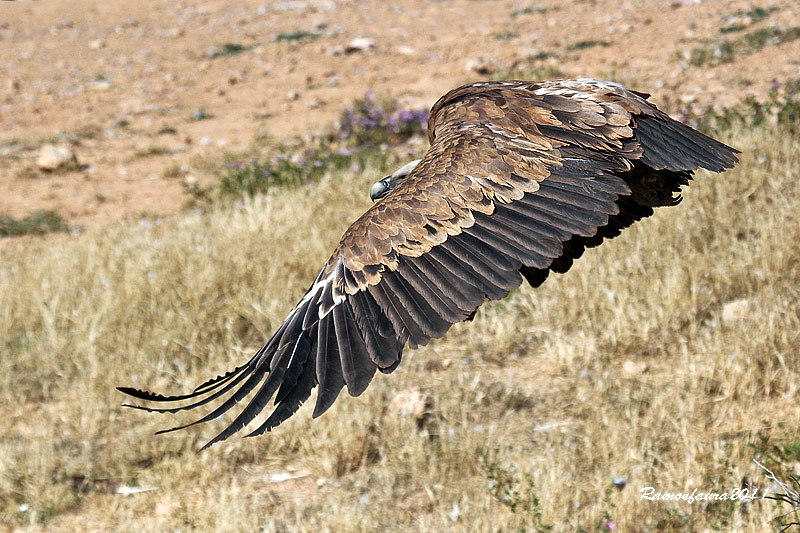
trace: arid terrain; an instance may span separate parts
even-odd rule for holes
[[[0,531],[575,531],[768,531],[792,505],[770,501],[642,501],[646,486],[660,493],[728,492],[746,487],[775,494],[792,488],[791,475],[800,476],[800,221],[800,4],[793,1],[758,2],[706,0],[618,2],[242,0],[238,1],[0,1],[0,228],[44,210],[60,215],[72,231],[0,238]],[[408,351],[395,374],[377,377],[359,399],[343,394],[328,413],[312,421],[309,404],[273,432],[254,439],[232,438],[200,454],[194,452],[221,429],[222,420],[156,438],[154,431],[193,420],[190,415],[160,416],[122,408],[121,384],[180,393],[245,361],[277,327],[315,275],[348,224],[369,206],[368,186],[397,166],[397,158],[377,149],[357,164],[323,166],[314,180],[269,189],[266,194],[199,199],[196,192],[279,148],[305,150],[318,132],[344,131],[334,125],[357,98],[393,99],[401,110],[427,109],[446,90],[477,79],[593,77],[615,80],[653,95],[652,100],[681,121],[740,108],[747,119],[722,121],[714,135],[742,151],[740,165],[720,176],[700,171],[679,207],[666,208],[580,259],[566,275],[553,276],[539,288],[522,287],[423,349]],[[402,157],[425,149],[418,135],[404,146]],[[55,146],[67,152],[57,165],[45,160]],[[775,471],[773,480],[753,460]]]
[[[173,1],[77,0],[66,2],[3,2],[0,11],[0,212],[20,218],[38,209],[52,209],[73,224],[96,225],[136,215],[172,213],[184,205],[183,180],[208,180],[214,165],[201,164],[221,152],[242,149],[260,138],[284,139],[317,131],[334,122],[345,106],[368,91],[396,99],[409,108],[428,108],[444,92],[462,83],[507,74],[612,79],[653,94],[653,100],[671,113],[729,106],[749,95],[763,98],[774,82],[800,76],[800,38],[734,54],[727,63],[694,65],[691,50],[723,42],[768,27],[785,31],[800,26],[800,5],[794,2],[660,0],[627,2],[425,1],[244,0]],[[73,143],[79,164],[71,172],[45,173],[35,169],[40,146],[55,142]],[[761,20],[752,15],[759,6],[767,13]],[[738,32],[719,33],[741,25]]]

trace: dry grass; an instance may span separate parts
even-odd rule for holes
[[[256,439],[232,439],[198,456],[193,452],[220,427],[216,425],[154,438],[151,432],[179,420],[122,409],[116,385],[152,386],[162,391],[185,390],[243,360],[274,329],[311,280],[345,226],[368,205],[367,187],[384,169],[330,176],[311,187],[258,198],[239,208],[142,224],[132,223],[48,242],[3,259],[0,268],[0,398],[3,433],[0,451],[0,527],[25,530],[220,531],[506,531],[552,525],[555,531],[601,530],[609,519],[622,531],[765,530],[779,509],[767,499],[750,505],[639,501],[639,489],[651,485],[659,491],[726,490],[741,486],[743,476],[765,488],[768,482],[751,460],[781,446],[784,472],[795,469],[797,436],[800,341],[800,184],[800,140],[763,128],[729,135],[725,140],[744,150],[740,167],[721,176],[699,175],[679,208],[666,209],[582,258],[568,274],[551,279],[537,291],[524,286],[502,302],[484,307],[473,323],[457,325],[444,339],[407,356],[395,375],[378,377],[361,399],[341,397],[330,413],[312,422],[309,406],[272,434]],[[422,427],[388,407],[395,393],[416,386],[432,398],[431,418]],[[500,471],[518,506],[498,503],[489,487]],[[749,306],[740,317],[723,321],[722,306],[743,297]],[[115,483],[158,488],[128,496],[112,494]],[[274,473],[293,473],[298,478],[276,483]],[[610,480],[625,476],[628,486],[617,491]]]

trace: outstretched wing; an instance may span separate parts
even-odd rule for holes
[[[184,403],[176,407],[141,409],[169,412],[195,408],[219,400],[222,404],[189,426],[217,418],[251,395],[249,402],[230,425],[205,446],[216,443],[248,425],[274,397],[275,410],[250,435],[264,433],[289,418],[319,385],[313,417],[324,414],[345,386],[353,397],[362,394],[378,369],[387,374],[399,364],[404,346],[418,347],[445,334],[452,324],[468,318],[487,299],[502,299],[525,278],[535,287],[542,283],[550,271],[565,272],[586,247],[595,246],[641,218],[651,215],[653,207],[678,203],[677,193],[698,167],[720,172],[735,165],[735,150],[669,118],[646,101],[647,96],[608,82],[576,80],[535,84],[523,82],[493,82],[468,85],[447,93],[432,108],[428,129],[431,146],[418,166],[384,199],[375,204],[348,229],[318,277],[272,338],[244,365],[181,396],[164,396],[128,388],[119,389],[142,400]]]

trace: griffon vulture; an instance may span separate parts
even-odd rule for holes
[[[262,434],[288,419],[318,386],[313,418],[329,409],[345,385],[353,397],[364,392],[377,370],[388,374],[398,366],[406,343],[413,349],[445,334],[452,324],[469,319],[486,299],[500,300],[525,279],[535,288],[553,271],[564,273],[584,251],[618,235],[622,229],[653,213],[653,207],[677,205],[680,191],[699,167],[718,173],[735,166],[737,151],[676,121],[647,101],[649,95],[628,90],[616,83],[583,79],[537,83],[517,81],[482,82],[459,87],[442,96],[431,109],[427,130],[430,146],[424,156],[375,184],[370,191],[375,203],[349,228],[311,286],[268,342],[245,364],[196,388],[191,394],[166,396],[125,387],[120,390],[141,400],[178,404],[164,408],[133,406],[150,411],[173,412],[204,406],[217,399],[223,402],[198,421],[176,429],[216,419],[258,388],[234,421],[205,446],[224,440],[250,423],[274,397],[275,410],[250,435]]]

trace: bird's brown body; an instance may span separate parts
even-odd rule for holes
[[[404,345],[416,347],[443,335],[452,324],[470,317],[485,300],[502,298],[525,278],[535,287],[542,283],[550,271],[565,272],[587,247],[594,247],[636,221],[653,214],[653,207],[677,204],[679,190],[699,167],[720,173],[736,164],[735,150],[673,120],[646,101],[647,95],[630,91],[617,84],[592,80],[568,80],[551,82],[488,82],[463,86],[447,93],[433,106],[428,123],[429,150],[403,180],[350,226],[312,286],[266,345],[245,365],[196,389],[191,395],[167,397],[131,389],[122,390],[142,399],[156,401],[200,400],[192,404],[159,410],[174,411],[196,407],[227,396],[223,404],[198,422],[215,419],[260,386],[234,422],[208,444],[224,439],[251,422],[274,396],[277,408],[253,434],[271,429],[293,414],[319,385],[314,417],[328,409],[345,385],[353,396],[363,393],[376,371],[391,372],[399,363]]]

